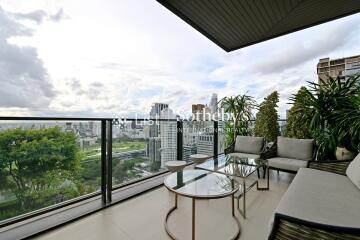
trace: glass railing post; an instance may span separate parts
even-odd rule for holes
[[[101,120],[101,187],[102,203],[105,204],[106,204],[106,178],[107,174],[106,163],[107,157],[106,150],[106,127],[107,121],[105,120]]]
[[[213,153],[215,157],[218,155],[218,121],[214,121],[214,136],[213,147],[214,145]]]
[[[183,158],[183,123],[180,119],[180,121],[177,121],[177,160],[182,160]]]
[[[112,128],[113,120],[109,120],[108,122],[108,126],[107,131],[108,129],[107,136],[107,202],[111,202],[112,200]]]

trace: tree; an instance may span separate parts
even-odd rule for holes
[[[255,136],[259,136],[263,137],[268,141],[275,141],[278,135],[279,137],[280,133],[280,128],[278,122],[278,113],[276,108],[279,101],[279,95],[277,91],[275,91],[265,98],[263,102],[260,104],[259,111],[256,115],[256,118],[254,132]]]
[[[219,106],[224,109],[225,112],[231,114],[231,120],[227,122],[225,126],[226,136],[226,142],[228,146],[235,140],[237,135],[249,135],[249,121],[252,116],[252,110],[257,106],[255,101],[252,96],[244,95],[225,97],[219,101]]]
[[[59,127],[44,129],[10,129],[0,133],[0,172],[5,175],[7,184],[20,203],[21,208],[19,211],[26,211],[56,203],[80,194],[76,184],[76,177],[80,169],[80,161],[78,148],[76,142],[76,137],[74,133],[62,132]],[[74,184],[63,184],[69,182]]]
[[[293,105],[289,112],[286,125],[285,136],[293,138],[297,138],[302,139],[311,138],[312,136],[309,127],[311,119],[311,111],[307,108],[302,105],[301,102],[304,101],[304,98],[308,98],[307,91],[306,93],[306,89],[303,85],[300,89],[294,96],[296,96],[296,98],[291,98],[292,101],[293,99]]]

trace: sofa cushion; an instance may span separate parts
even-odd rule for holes
[[[254,154],[244,153],[234,152],[236,153],[232,153],[228,154],[231,156],[235,156],[241,158],[248,158],[259,159],[260,157],[260,155]]]
[[[356,186],[360,189],[360,152],[356,157],[349,165],[346,171],[346,174],[349,178],[355,185]],[[360,202],[360,199],[359,200]]]
[[[312,160],[314,147],[314,140],[312,139],[299,139],[282,137],[278,137],[277,140],[277,156],[279,157],[296,159],[309,161],[307,160]]]
[[[268,165],[271,167],[287,170],[293,171],[297,171],[301,168],[307,167],[307,161],[295,159],[286,158],[274,157],[276,158],[272,158],[268,159]]]
[[[264,138],[262,137],[241,136],[237,136],[236,138],[234,151],[237,152],[255,154],[260,155],[261,152],[263,148],[264,142]]]
[[[360,228],[360,192],[352,182],[346,176],[318,170],[306,168],[301,168],[286,192],[281,199],[275,212],[306,221],[339,227]]]

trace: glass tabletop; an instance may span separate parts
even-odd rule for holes
[[[175,192],[181,195],[190,197],[199,198],[205,198],[209,199],[225,197],[230,195],[236,192],[239,188],[238,182],[230,177],[225,175],[202,170],[185,170],[181,172],[173,173],[166,177],[164,183],[167,188],[171,191]]]
[[[258,169],[267,163],[263,160],[251,158],[246,158],[238,157],[234,155],[226,155],[222,154],[215,158],[210,159],[203,163],[196,166],[197,169],[200,169],[213,172],[221,173],[226,175],[239,177],[244,178],[248,177]]]

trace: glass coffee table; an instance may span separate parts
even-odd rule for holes
[[[246,193],[252,188],[256,185],[258,191],[269,190],[269,174],[268,177],[266,187],[259,187],[259,183],[258,180],[254,180],[250,181],[248,177],[261,168],[265,167],[267,171],[267,161],[258,159],[248,158],[242,158],[232,155],[226,155],[222,154],[217,157],[212,158],[201,164],[198,165],[194,168],[222,174],[228,176],[237,177],[242,179],[240,188],[239,189],[239,193],[235,195],[237,199],[237,208],[244,218],[246,218]],[[239,205],[240,198],[243,198],[243,209],[241,210]]]
[[[168,212],[165,219],[165,230],[171,239],[177,239],[170,231],[167,224],[168,219],[170,215],[177,207],[178,194],[192,199],[192,240],[195,240],[195,225],[196,207],[195,200],[202,199],[214,199],[223,198],[231,196],[232,216],[236,221],[238,228],[232,239],[237,239],[240,234],[240,224],[238,219],[236,218],[234,210],[234,195],[239,189],[239,183],[231,177],[225,175],[202,170],[184,170],[184,171],[173,173],[166,177],[164,181],[165,187],[170,191],[175,193],[175,205]]]

